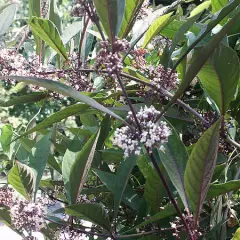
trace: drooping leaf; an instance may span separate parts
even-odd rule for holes
[[[64,84],[50,80],[41,78],[31,77],[10,76],[9,76],[5,77],[9,79],[14,79],[25,82],[29,84],[32,84],[46,88],[52,91],[54,91],[62,94],[63,95],[71,97],[92,107],[108,114],[118,119],[127,124],[123,119],[102,105],[97,102],[93,99],[79,92]]]
[[[103,26],[105,31],[111,42],[114,40],[115,36],[117,36],[121,26],[125,10],[125,8],[126,0],[100,0],[102,1],[97,0],[93,0],[95,6],[97,11],[97,13]]]
[[[153,22],[147,31],[145,35],[144,42],[142,47],[145,48],[148,44],[157,34],[161,32],[161,30],[165,28],[174,18],[171,17],[173,13],[174,12],[169,12],[171,13],[166,14],[162,16],[161,16]]]
[[[0,20],[1,18],[0,25],[0,36],[5,34],[8,30],[8,29],[12,23],[13,22],[16,11],[17,4],[15,3],[9,5],[0,11]]]
[[[66,206],[66,211],[65,211],[67,215],[78,217],[91,222],[100,226],[104,228],[105,230],[110,231],[111,227],[109,217],[107,214],[106,210],[100,205],[95,203],[79,203],[81,204],[71,205],[67,207]]]
[[[61,39],[58,31],[55,25],[49,20],[36,17],[32,17],[29,22],[29,25],[34,33],[36,35],[44,41],[50,46],[59,54],[64,58],[67,60],[68,58],[66,50],[63,43]]]
[[[26,165],[17,162],[12,168],[9,173],[8,176],[8,181],[14,189],[24,197],[29,200],[31,199],[31,196],[35,190],[36,178],[32,169]]]
[[[140,207],[140,199],[136,193],[132,188],[130,185],[127,185],[124,194],[123,192],[122,200],[123,202],[132,208],[136,210]],[[104,172],[100,170],[96,169],[94,169],[93,172],[97,175],[110,191],[114,194],[116,190],[115,187],[115,182],[116,176],[113,174],[108,172]]]
[[[202,209],[202,206],[207,195],[207,192],[209,187],[216,163],[218,149],[219,131],[219,127],[221,120],[220,118],[216,123],[209,128],[201,137],[195,145],[188,160],[184,176],[184,182],[185,188],[189,202],[190,202],[191,208],[194,213],[195,217],[195,224],[198,224],[198,220]]]
[[[173,184],[177,190],[183,202],[186,209],[190,208],[189,207],[187,198],[184,185],[184,174],[187,163],[187,161],[189,156],[185,147],[174,129],[172,129],[172,134],[168,137],[168,142],[163,144],[163,150],[158,150],[158,151],[161,161],[165,168]]]
[[[34,192],[34,194],[36,194],[46,166],[50,153],[50,149],[51,143],[50,138],[50,134],[43,136],[35,145],[33,148],[29,157],[29,165],[33,170],[36,178],[36,182]]]
[[[125,10],[121,26],[118,36],[121,40],[121,38],[126,38],[128,34],[131,30],[132,27],[135,22],[136,18],[136,16],[144,1],[145,0],[127,0],[127,5],[125,8]]]
[[[83,147],[81,151],[77,154],[76,158],[71,168],[70,173],[69,179],[70,191],[71,202],[75,204],[77,200],[80,193],[83,188],[83,184],[85,183],[87,175],[92,163],[94,157],[96,146],[98,139],[100,131],[97,132],[99,133],[94,134]]]
[[[130,156],[120,163],[119,168],[118,166],[117,172],[115,178],[115,182],[114,186],[115,190],[114,199],[114,206],[115,204],[114,210],[114,214],[115,218],[117,217],[118,209],[122,198],[129,179],[129,178],[134,166],[135,166],[137,157],[136,155],[132,155],[134,156]]]
[[[212,99],[213,99],[219,108],[222,114],[225,114],[226,111],[230,102],[234,97],[240,76],[240,70],[239,65],[240,67],[239,59],[237,53],[229,47],[224,44],[220,44],[220,45],[217,49],[214,54],[207,62],[202,68],[198,74],[198,76],[204,88]]]

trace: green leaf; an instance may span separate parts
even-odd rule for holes
[[[146,201],[151,207],[154,213],[158,212],[164,197],[167,195],[166,192],[166,191],[155,169],[148,170],[150,171],[149,173],[145,183],[144,193],[144,197]],[[166,175],[164,170],[162,166],[160,167],[165,176]]]
[[[202,68],[198,74],[198,76],[203,86],[204,90],[206,90],[209,95],[215,102],[219,108],[222,114],[224,115],[228,108],[229,104],[234,97],[240,76],[240,70],[239,65],[240,67],[239,59],[237,53],[229,47],[221,43],[217,49],[214,54],[207,62]]]
[[[67,60],[68,58],[66,50],[61,39],[58,31],[55,25],[49,20],[36,17],[32,17],[29,22],[29,25],[34,33],[35,34],[44,41],[50,46],[59,54],[64,58]]]
[[[70,173],[69,179],[70,191],[71,202],[76,204],[76,202],[85,182],[94,157],[96,146],[98,139],[100,131],[97,132],[99,133],[94,134],[83,147],[81,151],[77,154],[76,158],[71,168]]]
[[[201,48],[201,51],[198,51],[197,53],[194,57],[191,63],[189,64],[188,69],[183,80],[180,85],[177,91],[165,109],[165,110],[175,102],[187,88],[195,76],[196,76],[210,56],[214,53],[214,51],[218,46],[221,41],[231,28],[233,25],[237,23],[240,17],[240,13],[236,15],[215,35],[212,38],[206,45]],[[205,35],[223,18],[217,18],[212,24],[208,24],[205,31],[204,32],[201,36]],[[231,5],[231,7],[229,11],[229,8],[227,8],[228,11],[220,12],[223,13],[218,15],[222,17],[231,10],[231,12],[234,5]],[[203,38],[201,37],[200,37],[188,48],[187,52],[192,45],[193,46]],[[181,59],[186,56],[187,51],[182,54]],[[178,64],[182,61],[178,61],[175,65],[175,67],[179,65]]]
[[[216,123],[209,128],[201,137],[195,145],[188,160],[184,176],[184,183],[187,196],[189,201],[191,205],[191,208],[194,213],[195,217],[195,224],[198,224],[199,217],[202,209],[202,206],[206,197],[210,182],[215,168],[218,150],[219,131],[219,127],[221,120],[220,118]]]
[[[211,0],[206,0],[208,1],[205,1],[192,10],[189,17],[191,18],[192,17],[198,15],[198,14],[203,12],[205,10],[210,8],[211,4]]]
[[[0,207],[0,221],[8,226],[12,225],[11,224],[11,220],[10,209],[6,207]]]
[[[71,97],[92,107],[108,114],[120,120],[126,124],[127,124],[123,119],[102,105],[97,102],[93,99],[79,92],[64,84],[50,80],[41,78],[31,77],[12,76],[8,76],[3,78],[14,79],[25,82],[29,84],[33,84],[39,86],[49,89],[49,90],[57,92],[63,95]]]
[[[1,129],[1,133],[0,140],[2,148],[5,153],[9,153],[10,151],[10,145],[12,140],[13,134],[13,129],[11,125],[9,124],[5,125],[3,125]]]
[[[60,167],[58,162],[57,161],[54,156],[50,155],[48,159],[48,165],[58,172],[58,173],[62,174],[62,172],[61,167]]]
[[[111,227],[109,217],[107,214],[106,210],[100,205],[95,203],[82,203],[80,204],[73,205],[66,207],[65,213],[66,212],[67,215],[78,217],[84,219],[100,226],[104,228],[105,230],[110,231]]]
[[[137,15],[144,1],[145,0],[127,0],[127,7],[125,7],[125,12],[123,18],[122,23],[118,36],[120,39],[125,38],[126,38],[128,34],[131,30],[134,24],[136,19],[136,15]]]
[[[126,204],[132,208],[136,210],[140,207],[140,199],[136,193],[132,188],[130,185],[127,185],[124,193],[122,197],[122,201]],[[101,180],[112,193],[115,194],[116,191],[115,186],[116,176],[113,174],[108,172],[104,172],[100,170],[96,169],[93,170],[93,171]]]
[[[240,240],[240,228],[238,228],[235,233],[232,239],[233,240]]]
[[[161,161],[165,168],[173,184],[177,190],[183,202],[186,209],[190,209],[189,208],[188,202],[184,186],[184,174],[186,167],[188,158],[189,158],[187,151],[184,145],[180,139],[178,135],[174,129],[172,129],[172,135],[169,136],[168,141],[168,142],[163,144],[164,149],[162,150],[163,151],[159,150],[158,151]]]
[[[220,196],[221,195],[228,193],[232,191],[235,191],[240,189],[240,180],[233,180],[228,182],[220,184],[212,184],[209,189],[207,196],[208,200],[209,199]]]
[[[102,1],[97,0],[93,0],[94,3],[97,11],[97,13],[105,31],[112,43],[114,40],[115,36],[117,36],[121,26],[125,10],[125,8],[126,0],[100,0]]]
[[[28,135],[36,131],[41,131],[39,130],[45,129],[52,126],[55,123],[57,123],[64,119],[65,119],[76,114],[80,113],[88,108],[89,107],[85,104],[75,104],[60,110],[60,111],[53,114],[38,124],[33,128],[32,128],[20,136],[22,137]]]
[[[5,34],[8,30],[8,29],[11,25],[14,19],[14,18],[16,11],[17,4],[14,3],[9,5],[0,11],[0,20],[1,18],[0,25],[0,36]]]
[[[26,165],[20,163],[16,163],[12,168],[9,173],[8,176],[8,183],[11,184],[12,187],[24,197],[29,200],[31,199],[31,196],[35,188],[36,180],[34,173],[32,169]]]
[[[148,44],[157,34],[161,32],[161,30],[165,28],[174,18],[171,18],[171,16],[173,13],[174,12],[169,12],[171,13],[166,14],[162,16],[161,16],[154,21],[151,25],[147,31],[145,35],[144,42],[142,47],[145,48]]]
[[[34,102],[37,102],[41,100],[46,98],[47,97],[47,93],[35,92],[37,93],[33,93],[26,95],[14,97],[8,100],[4,101],[1,101],[0,99],[0,106],[3,107],[9,107],[14,105],[23,104]]]
[[[49,16],[49,20],[53,22],[55,25],[60,34],[62,34],[62,20],[60,16],[59,17],[59,12],[57,4],[57,0],[50,0],[50,5]]]
[[[123,159],[123,153],[124,155],[123,151],[115,149],[111,148],[113,149],[109,148],[111,149],[101,150],[100,152],[102,159],[108,164],[116,163],[120,163]]]
[[[71,203],[70,188],[70,175],[72,167],[77,157],[78,152],[72,152],[68,150],[67,150],[64,155],[62,163],[62,175],[64,183],[66,190],[67,198],[69,203]]]
[[[41,3],[40,5],[41,0],[30,0],[28,1],[29,3],[29,9],[30,19],[33,15],[34,16],[40,17],[41,15],[41,5],[40,7]]]
[[[138,167],[142,173],[146,180],[150,174],[152,174],[153,167],[152,169],[152,166],[148,163],[150,163],[147,156],[145,155],[140,155],[137,160],[136,162]]]
[[[127,185],[129,178],[134,166],[135,166],[137,157],[136,155],[135,155],[127,157],[124,161],[123,160],[120,164],[117,170],[117,173],[115,177],[115,184],[114,205],[115,205],[114,210],[114,215],[116,219],[117,215],[120,203],[123,196],[123,194]]]
[[[36,178],[36,182],[34,194],[36,194],[46,166],[50,153],[50,151],[51,141],[49,140],[51,135],[49,134],[45,136],[44,136],[37,142],[33,148],[29,157],[29,168],[30,166],[33,170]]]

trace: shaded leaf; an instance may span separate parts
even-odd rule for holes
[[[137,156],[135,155],[127,157],[124,161],[123,160],[120,164],[117,170],[117,172],[115,178],[115,182],[114,186],[115,190],[114,197],[114,206],[115,204],[114,210],[114,214],[115,218],[117,217],[118,209],[126,187],[131,173],[136,163]]]
[[[73,205],[66,207],[65,213],[66,212],[67,215],[78,217],[96,224],[102,227],[106,230],[110,231],[111,227],[110,225],[110,221],[106,211],[101,205],[94,203],[82,203],[80,204]]]
[[[7,125],[3,125],[1,129],[1,133],[0,140],[2,148],[5,153],[9,153],[10,151],[10,145],[12,140],[13,134],[13,129],[11,125],[9,124],[5,124]]]
[[[227,110],[229,104],[234,97],[240,76],[240,65],[237,53],[229,47],[221,43],[217,49],[214,54],[207,62],[202,68],[198,74],[198,78],[199,77],[204,88],[212,99],[213,99],[219,108],[223,116]]]
[[[186,194],[184,186],[184,173],[186,168],[187,162],[189,156],[185,147],[174,129],[172,129],[172,134],[168,137],[168,142],[163,144],[164,150],[158,150],[158,151],[161,161],[165,168],[173,184],[177,190],[184,204],[186,209],[188,209],[189,208]]]
[[[104,28],[104,29],[110,40],[112,43],[114,40],[115,36],[117,36],[120,29],[124,14],[126,1],[124,0],[100,0],[102,1],[97,0],[93,0],[95,6],[97,11],[97,13]]]
[[[189,202],[190,202],[192,210],[195,216],[195,224],[197,224],[202,208],[203,203],[207,195],[207,192],[209,187],[216,163],[218,149],[219,131],[219,127],[221,119],[219,119],[216,123],[209,128],[201,137],[195,145],[188,160],[184,176],[184,180],[185,188]]]
[[[36,194],[46,166],[50,153],[50,151],[51,141],[49,140],[51,135],[49,134],[47,135],[42,137],[35,145],[31,151],[31,153],[29,157],[29,166],[33,169],[36,179],[35,190],[34,194]]]
[[[76,158],[71,168],[70,173],[69,180],[70,188],[70,192],[71,202],[75,204],[77,200],[80,193],[83,188],[83,184],[85,183],[87,175],[92,163],[94,157],[96,146],[98,139],[100,131],[97,132],[99,133],[94,134],[83,147],[81,151],[77,154]]]
[[[10,209],[6,207],[0,207],[0,221],[8,226],[12,225],[11,224],[11,220]]]

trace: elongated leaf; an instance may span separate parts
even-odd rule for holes
[[[49,139],[50,139],[50,134],[48,134],[40,139],[35,145],[33,148],[29,157],[29,165],[34,171],[34,172],[36,179],[35,191],[33,192],[36,194],[46,166],[50,153],[50,149],[51,143]]]
[[[125,10],[125,8],[126,0],[100,0],[102,1],[97,0],[93,0],[94,3],[97,11],[97,13],[103,26],[105,31],[109,38],[112,43],[115,37],[116,36],[117,36],[121,26]]]
[[[30,19],[33,15],[34,16],[40,17],[41,15],[41,8],[40,4],[41,0],[30,0],[28,1],[29,5],[29,9]]]
[[[140,199],[136,193],[132,188],[130,185],[127,185],[124,194],[123,192],[122,200],[123,202],[132,208],[136,210],[140,207]],[[113,174],[108,172],[104,172],[100,170],[96,169],[93,170],[93,171],[101,180],[112,193],[115,194],[116,191],[115,186],[115,182],[116,176]]]
[[[218,149],[219,131],[219,127],[221,120],[220,118],[216,123],[209,128],[201,137],[195,145],[194,149],[192,151],[188,161],[184,176],[184,180],[185,188],[187,195],[188,199],[190,203],[195,216],[195,224],[198,224],[198,220],[201,212],[203,203],[206,197],[209,186],[214,170],[216,163]]]
[[[165,168],[173,184],[177,190],[183,202],[186,209],[190,208],[189,207],[187,198],[184,185],[184,174],[187,163],[188,157],[189,157],[186,149],[184,145],[181,141],[179,137],[174,129],[172,129],[172,135],[169,136],[168,141],[167,143],[163,144],[164,150],[162,151],[160,150],[158,151],[161,161]]]
[[[1,133],[0,140],[2,148],[5,153],[9,153],[10,151],[10,146],[13,135],[13,129],[11,125],[9,124],[5,125],[3,125],[1,129]]]
[[[167,196],[166,191],[155,169],[149,169],[150,171],[146,180],[144,191],[144,197],[146,201],[151,207],[154,213],[158,212],[164,197]],[[162,166],[161,167],[161,171],[165,173],[163,174],[166,175],[164,170]]]
[[[114,208],[114,212],[115,218],[117,217],[118,209],[126,187],[131,173],[136,163],[137,156],[135,155],[131,156],[130,156],[120,163],[120,165],[119,165],[115,179],[115,186],[114,203],[115,207]]]
[[[233,180],[228,182],[220,184],[212,184],[209,189],[207,196],[207,198],[213,198],[229,192],[239,190],[240,188],[240,180]]]
[[[75,104],[60,110],[60,111],[53,114],[38,124],[33,128],[32,128],[20,136],[25,136],[37,131],[50,127],[55,123],[57,123],[64,119],[65,119],[78,113],[82,113],[80,112],[83,111],[89,107],[85,104]]]
[[[198,15],[198,14],[203,12],[203,11],[207,9],[211,6],[211,2],[212,1],[208,0],[206,1],[205,1],[199,5],[193,10],[191,11],[190,16],[191,17]]]
[[[137,162],[136,160],[137,165],[145,178],[146,180],[151,173],[152,173],[152,169],[153,169],[151,165],[150,166],[149,161],[146,155],[142,155],[138,157]]]
[[[26,95],[15,97],[9,100],[3,101],[0,100],[0,106],[3,107],[9,107],[15,105],[29,103],[33,102],[37,102],[41,100],[46,98],[47,96],[47,94],[45,93],[36,93],[38,92]]]
[[[48,89],[62,94],[63,95],[71,97],[90,106],[108,114],[118,119],[127,124],[123,119],[102,105],[97,102],[93,99],[73,89],[72,88],[61,83],[46,79],[41,78],[31,77],[12,76],[8,76],[5,78],[14,79],[25,82],[29,84],[33,84],[39,86],[41,86]]]
[[[131,30],[132,27],[135,22],[137,13],[138,13],[144,1],[145,0],[127,0],[127,6],[126,6],[122,22],[120,30],[118,36],[120,38],[126,38],[128,34]]]
[[[162,16],[161,16],[152,23],[145,35],[144,42],[142,47],[145,48],[148,44],[157,34],[161,32],[161,30],[165,28],[174,18],[173,18],[170,16],[174,13],[173,12],[169,12],[171,13],[166,14]]]
[[[57,161],[54,157],[55,156],[50,155],[48,159],[48,165],[58,172],[58,173],[62,174],[62,172],[61,167],[60,167],[58,162]]]
[[[98,139],[100,131],[98,131],[98,133],[93,135],[84,146],[80,152],[77,155],[76,159],[73,164],[70,171],[69,182],[70,186],[70,190],[71,202],[75,204],[80,193],[83,188],[83,184],[85,183],[87,175],[92,163],[94,157],[96,146]]]
[[[221,41],[231,28],[231,27],[239,21],[240,17],[240,13],[238,13],[215,35],[212,38],[204,47],[203,46],[200,52],[199,50],[189,65],[187,72],[177,91],[172,99],[165,109],[165,110],[172,105],[172,103],[176,101],[186,89],[189,85],[193,79],[198,73],[211,55],[215,52],[214,51]],[[177,65],[181,62],[179,62],[175,64]],[[232,4],[231,6],[231,11],[232,9]],[[185,53],[182,55],[185,56]]]
[[[59,15],[59,11],[57,5],[57,0],[50,0],[50,5],[49,16],[49,20],[53,22],[55,25],[60,34],[62,34],[62,21],[60,16]]]
[[[0,20],[1,18],[0,25],[0,36],[6,33],[8,29],[12,23],[15,15],[17,4],[13,3],[15,4],[12,4],[8,6],[1,11],[0,12]]]
[[[35,34],[44,41],[50,46],[59,54],[67,60],[68,58],[66,50],[61,39],[58,31],[55,25],[49,20],[36,17],[32,17],[29,22],[29,25],[34,33]]]
[[[110,231],[111,227],[110,225],[110,221],[106,211],[101,205],[93,203],[83,203],[79,204],[73,205],[66,207],[66,214],[84,219],[91,222],[96,224],[104,228],[105,230]]]
[[[239,65],[240,67],[239,59],[237,53],[229,47],[221,43],[219,47],[214,54],[203,67],[198,74],[199,77],[204,88],[212,99],[213,99],[219,108],[222,114],[225,114],[226,111],[230,102],[234,97],[240,76],[240,70]]]
[[[16,163],[15,165],[10,171],[8,175],[8,181],[14,189],[27,199],[30,200],[32,195],[35,188],[36,180],[34,173],[32,169],[26,165],[20,163]]]
[[[72,151],[67,150],[64,155],[62,163],[62,174],[64,183],[66,190],[67,198],[69,203],[71,203],[70,188],[70,175],[72,167],[77,157],[77,154],[80,152],[70,152]]]
[[[123,151],[121,151],[114,149],[107,149],[105,150],[101,150],[100,153],[103,160],[108,164],[116,163],[120,163],[123,159],[123,155],[124,155]]]

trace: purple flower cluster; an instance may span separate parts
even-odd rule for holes
[[[13,190],[9,188],[0,188],[0,207],[2,206],[11,207],[13,204]]]
[[[97,70],[106,69],[111,77],[115,78],[117,73],[121,72],[123,68],[121,52],[126,52],[130,47],[130,46],[129,42],[125,39],[121,39],[123,40],[116,39],[112,46],[109,45],[111,44],[107,41],[101,41],[100,44],[101,49],[98,53],[96,60],[96,66]]]
[[[63,227],[62,229],[61,227],[60,233],[58,239],[61,240],[82,240],[86,239],[86,238],[85,234],[79,233],[80,232],[74,229],[69,228],[71,227]]]
[[[169,68],[165,69],[162,65],[158,65],[157,67],[149,66],[146,70],[147,73],[149,77],[151,83],[160,89],[161,88],[165,89],[169,91],[175,88],[177,85],[179,81],[178,76],[178,74],[171,69]]]
[[[129,126],[125,126],[121,128],[116,129],[113,140],[113,144],[123,149],[124,151],[124,156],[127,157],[132,154],[140,155],[140,143],[144,144],[145,147],[151,152],[153,148],[157,147],[160,148],[162,144],[168,141],[168,138],[171,133],[170,129],[165,122],[161,121],[159,122],[157,121],[160,114],[160,112],[156,110],[153,106],[149,107],[149,108],[145,106],[145,108],[140,110],[136,115],[137,118],[141,127],[141,134],[137,129],[132,113],[133,112],[128,112],[128,122],[137,130],[133,131]]]
[[[44,206],[40,203],[35,203],[24,200],[20,200],[13,204],[13,205],[10,210],[12,223],[15,228],[21,232],[25,231],[29,232],[36,231],[40,231],[45,225],[45,221],[44,217],[46,214],[46,210]]]

